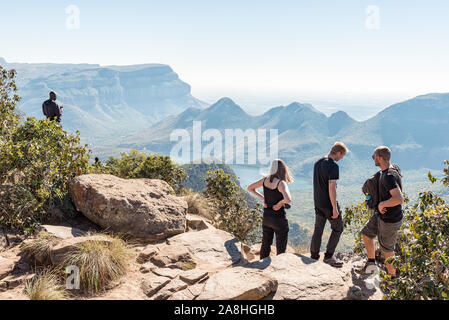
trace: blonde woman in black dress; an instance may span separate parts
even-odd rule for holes
[[[264,210],[262,226],[263,230],[262,244],[260,252],[260,259],[270,256],[271,247],[274,235],[276,235],[276,250],[278,255],[286,252],[289,228],[288,221],[286,217],[285,205],[291,203],[291,195],[287,183],[294,182],[287,166],[282,160],[277,159],[272,162],[270,173],[266,176],[248,186],[247,190],[264,200]],[[256,190],[263,186],[263,195]]]

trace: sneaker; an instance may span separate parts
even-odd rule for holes
[[[331,258],[325,258],[324,257],[323,262],[332,266],[332,267],[341,268],[343,266],[343,262],[338,260],[333,257],[329,257]]]
[[[375,262],[371,262],[367,261],[365,265],[361,268],[355,269],[355,272],[361,275],[366,275],[373,274],[377,266]]]

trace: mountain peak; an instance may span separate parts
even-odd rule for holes
[[[225,112],[230,112],[231,114],[238,113],[245,113],[241,107],[236,104],[233,100],[227,97],[223,97],[209,107],[208,110],[216,112],[216,111]]]
[[[6,60],[2,57],[0,57],[0,65],[7,65],[8,64]]]

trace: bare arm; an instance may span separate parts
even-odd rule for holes
[[[393,207],[402,204],[404,201],[404,197],[400,189],[396,188],[391,190],[390,191],[391,198],[387,200],[380,203],[379,204],[379,212],[382,214],[386,213],[386,208],[389,207]]]
[[[287,184],[285,181],[281,181],[279,184],[278,189],[282,194],[283,196],[283,200],[280,201],[275,205],[273,207],[274,210],[279,210],[283,205],[291,202],[291,197],[289,189]]]
[[[257,191],[256,189],[257,189],[263,186],[263,182],[265,178],[266,177],[264,177],[259,180],[253,183],[248,186],[247,190],[263,200],[264,200],[264,196]]]
[[[333,209],[333,213],[332,218],[335,219],[337,218],[339,214],[337,204],[337,180],[329,180],[329,195],[330,199]]]

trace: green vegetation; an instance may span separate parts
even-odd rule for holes
[[[257,230],[260,229],[262,217],[261,212],[261,207],[259,203],[253,208],[249,206],[245,198],[245,194],[241,188],[235,182],[236,177],[225,173],[223,170],[219,169],[208,173],[206,180],[206,189],[203,194],[211,201],[211,212],[213,216],[213,221],[217,227],[231,233],[241,241],[245,243],[253,243],[257,238]]]
[[[17,230],[28,230],[45,220],[47,209],[52,206],[71,205],[68,199],[67,182],[74,177],[87,171],[89,153],[85,145],[81,145],[79,135],[68,134],[58,123],[45,120],[38,120],[34,118],[20,119],[17,110],[18,98],[14,81],[15,71],[8,72],[0,67],[2,78],[0,85],[1,98],[0,103],[0,120],[1,124],[0,147],[0,184],[2,184],[0,202],[0,225]]]
[[[399,276],[393,279],[382,272],[382,288],[387,291],[386,299],[402,299],[415,300],[428,299],[449,300],[449,205],[443,199],[432,192],[428,191],[420,193],[419,202],[407,208],[399,237],[399,242],[402,255],[389,259],[399,272]],[[444,170],[444,176],[441,180],[442,184],[448,187],[449,167],[449,161],[445,161],[447,166]],[[429,173],[429,178],[432,183],[436,183],[437,179]]]
[[[381,286],[385,293],[385,299],[444,299],[449,300],[449,205],[433,191],[424,191],[419,194],[418,202],[405,206],[403,223],[399,232],[398,243],[400,254],[389,260],[398,271],[398,277],[393,279],[381,270]],[[354,252],[364,254],[364,247],[360,231],[369,218],[371,213],[364,203],[359,204],[348,207],[344,218],[346,229],[354,238],[355,243]],[[444,177],[440,180],[444,186],[448,187],[448,168],[444,168]],[[429,173],[429,180],[433,183],[439,181]],[[449,161],[444,162],[449,166]]]
[[[214,162],[209,164],[204,163],[200,163],[196,164],[192,163],[182,165],[182,167],[186,172],[188,176],[184,184],[184,188],[192,190],[199,193],[203,191],[206,187],[206,180],[208,171],[213,171],[221,169],[227,174],[232,176],[236,174],[229,165],[225,164],[217,163]],[[235,183],[239,184],[238,179]]]
[[[51,270],[46,270],[36,275],[33,279],[25,281],[25,292],[30,300],[64,300],[68,298],[68,296],[63,285],[61,283],[60,278],[58,272]]]
[[[100,173],[111,174],[125,179],[136,178],[141,178],[158,179],[166,181],[177,193],[181,193],[183,186],[183,181],[187,178],[187,174],[180,166],[173,162],[170,157],[157,154],[147,155],[144,153],[140,153],[136,150],[132,150],[128,153],[121,153],[121,158],[113,157],[111,156],[106,162],[106,164],[99,163],[91,165],[89,169],[89,173]]]

